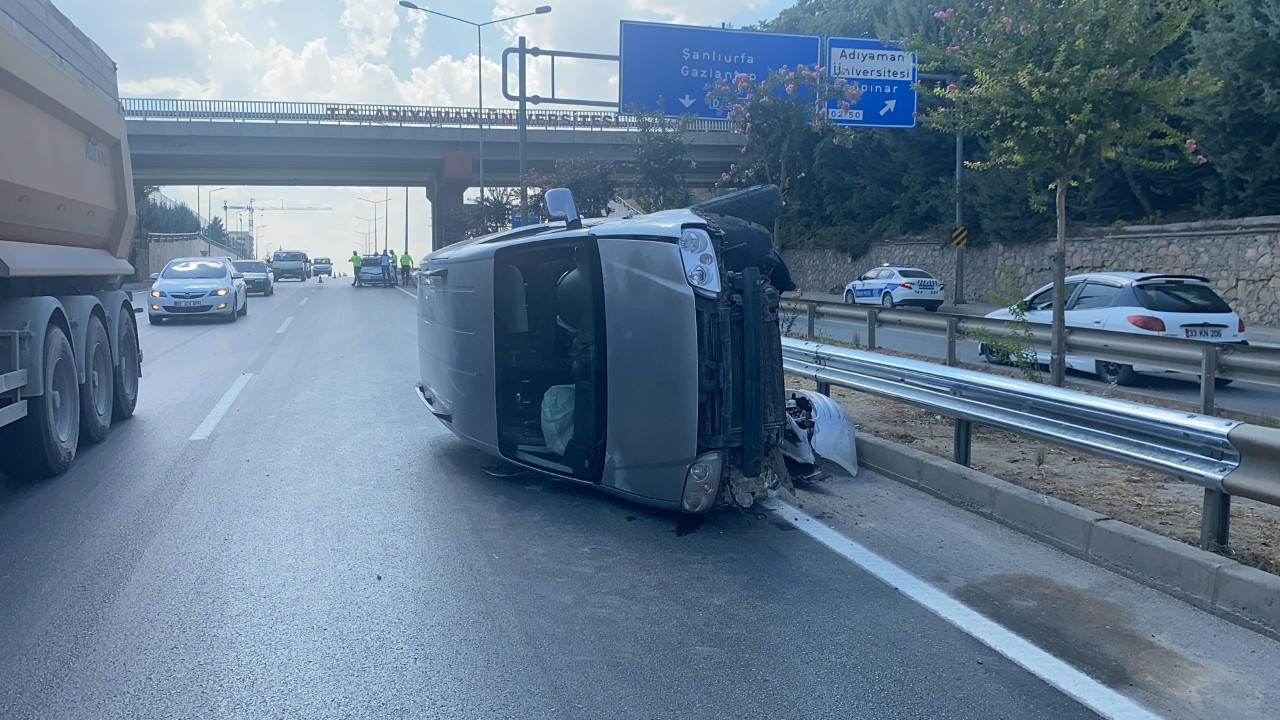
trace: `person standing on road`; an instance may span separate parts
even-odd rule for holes
[[[387,251],[385,248],[380,257],[380,264],[384,281],[389,283],[393,281],[393,278],[391,273],[390,258]]]
[[[399,256],[400,260],[402,280],[403,285],[408,286],[412,267],[412,260],[407,251]]]
[[[357,285],[359,278],[360,269],[363,263],[362,258],[357,251],[353,250],[352,256],[349,260],[353,267],[353,280],[352,285],[353,287]]]
[[[389,260],[392,279],[393,283],[398,281],[397,264],[398,260],[396,254],[393,250],[389,252]]]

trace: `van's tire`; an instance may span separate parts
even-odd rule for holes
[[[121,319],[118,343],[119,353],[114,371],[113,406],[113,417],[116,422],[132,417],[137,404],[141,373],[138,338],[135,324],[126,316]]]
[[[709,213],[736,217],[765,226],[770,226],[782,211],[784,203],[781,192],[777,186],[771,184],[756,186],[704,201],[692,206],[692,210],[703,213]]]
[[[0,429],[0,464],[7,475],[24,479],[43,479],[65,472],[74,458],[80,435],[79,385],[72,346],[62,328],[56,325],[49,325],[44,338],[44,391],[40,396],[27,398],[27,417]]]
[[[95,444],[104,440],[109,432],[113,416],[115,375],[110,341],[105,327],[100,319],[93,317],[89,321],[83,353],[85,365],[85,380],[80,386],[80,440],[87,444]]]
[[[1098,360],[1095,364],[1095,372],[1103,381],[1120,386],[1128,386],[1136,383],[1138,376],[1131,365]]]

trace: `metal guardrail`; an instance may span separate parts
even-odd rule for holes
[[[825,391],[836,385],[915,405],[956,419],[956,461],[967,466],[972,422],[1097,454],[1184,480],[1206,488],[1201,546],[1228,545],[1230,499],[1233,495],[1280,506],[1280,431],[1215,417],[1175,411],[984,373],[784,337],[782,350],[786,371],[816,381]]]
[[[479,127],[482,116],[485,128],[517,128],[517,114],[514,108],[462,108],[456,107],[299,102],[122,98],[120,102],[126,118],[139,120],[314,123],[443,127]],[[636,130],[638,126],[634,117],[607,111],[572,111],[528,110],[528,126],[533,129],[588,130]],[[689,131],[733,132],[731,124],[727,120],[690,119],[685,126]]]
[[[1199,341],[1084,328],[1067,328],[1067,354],[1130,365],[1138,365],[1201,376],[1201,413],[1215,413],[1215,386],[1211,378],[1238,380],[1280,387],[1280,349]],[[998,336],[1010,337],[1014,334],[1006,320],[939,313],[924,313],[908,310],[886,310],[835,302],[784,300],[783,310],[806,318],[806,338],[816,339],[816,321],[826,319],[860,323],[865,329],[865,346],[873,351],[877,346],[875,332],[877,327],[895,327],[938,336],[947,340],[947,365],[956,365],[956,343],[976,331],[987,331]],[[1031,339],[1037,350],[1049,350],[1052,337],[1050,324],[1027,323]]]

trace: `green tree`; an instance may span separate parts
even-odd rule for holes
[[[853,133],[847,128],[828,123],[826,111],[816,112],[814,107],[825,108],[830,101],[846,108],[857,99],[858,89],[840,79],[830,84],[821,69],[800,65],[795,68],[782,67],[771,71],[757,82],[741,72],[731,80],[722,79],[713,84],[708,97],[709,105],[727,108],[726,117],[746,140],[741,150],[742,159],[722,175],[722,184],[748,184],[769,183],[777,185],[786,198],[795,180],[803,179],[812,168],[815,151],[819,144],[852,146]],[[774,223],[774,238],[780,234],[781,216]]]
[[[529,205],[532,213],[544,210],[543,194],[549,189],[561,187],[571,190],[578,210],[583,218],[602,217],[607,214],[610,204],[617,196],[618,186],[615,175],[615,168],[612,162],[602,161],[589,153],[585,156],[556,161],[554,171],[548,173],[535,171],[530,174],[530,186],[536,190],[530,198]]]
[[[470,238],[493,233],[511,227],[512,219],[517,212],[518,198],[516,192],[510,189],[490,188],[482,201],[464,204],[461,213],[457,214],[457,232],[453,233],[453,237]]]
[[[1275,70],[1280,67],[1280,0],[1222,0],[1217,11],[1209,14],[1201,28],[1192,33],[1192,57],[1206,73],[1223,81],[1221,92],[1198,105],[1194,118],[1201,134],[1214,132],[1213,168],[1217,173],[1209,182],[1208,211],[1226,214],[1272,214],[1280,204],[1280,77]]]
[[[1061,387],[1065,377],[1065,273],[1068,188],[1108,162],[1122,159],[1139,167],[1170,168],[1179,150],[1204,163],[1195,143],[1170,123],[1207,84],[1204,79],[1163,61],[1161,55],[1183,37],[1201,9],[1200,0],[1150,0],[1144,3],[1116,0],[1041,0],[997,5],[977,0],[960,0],[955,7],[937,11],[938,39],[916,38],[912,43],[926,69],[954,73],[959,79],[934,92],[945,103],[927,112],[931,123],[939,129],[981,136],[989,140],[989,160],[977,167],[1011,167],[1052,178],[1057,234],[1054,273],[1055,295],[1052,382]],[[1164,152],[1156,158],[1146,149]]]
[[[690,205],[691,195],[685,180],[685,171],[695,166],[686,159],[685,122],[683,118],[668,117],[661,106],[654,112],[635,111],[637,131],[635,145],[636,198],[647,213]]]
[[[222,244],[226,244],[227,240],[227,234],[221,218],[214,216],[208,223],[206,227],[207,234],[212,242]]]

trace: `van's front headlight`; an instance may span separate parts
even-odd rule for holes
[[[680,250],[687,281],[695,291],[708,296],[718,295],[721,290],[721,281],[715,249],[707,231],[700,228],[686,228],[682,233],[679,243]]]
[[[722,466],[721,455],[717,452],[702,454],[688,467],[682,495],[682,508],[685,512],[694,513],[705,512],[713,506],[719,492]]]

